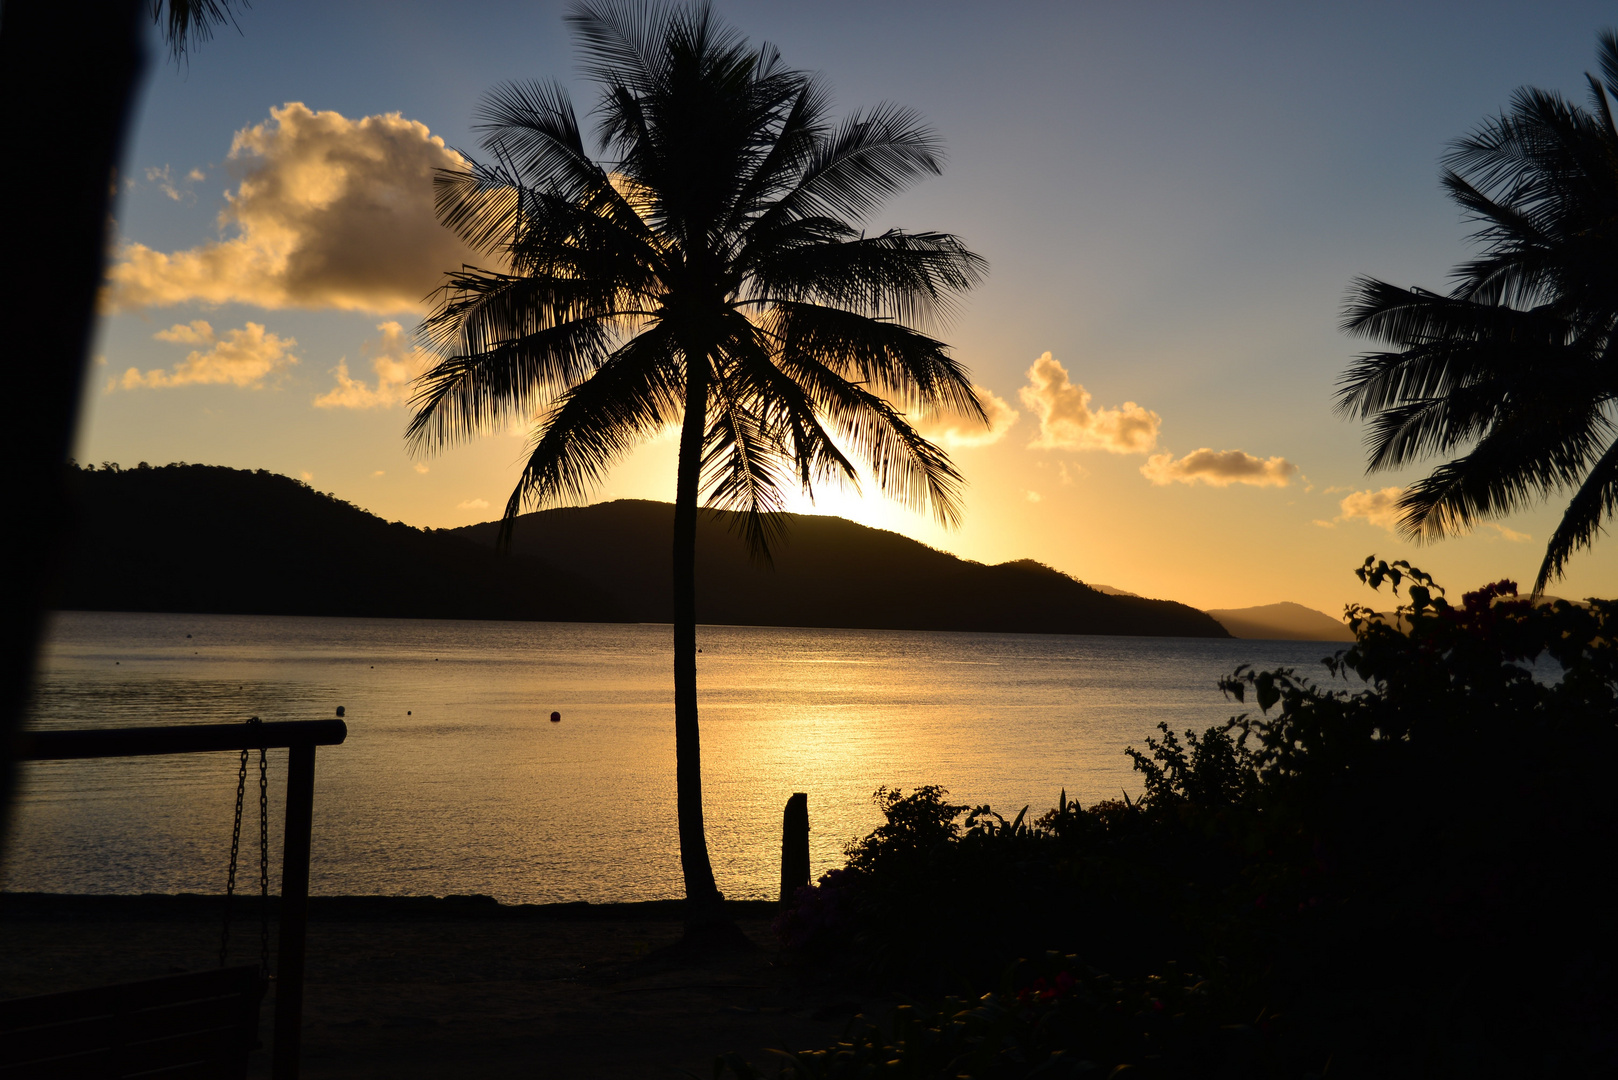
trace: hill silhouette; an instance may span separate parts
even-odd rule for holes
[[[575,621],[671,621],[671,504],[630,500],[525,515],[518,520],[511,553],[495,551],[496,521],[454,530],[424,530],[383,519],[284,475],[214,466],[178,464],[152,468],[74,468],[70,478],[78,514],[76,538],[55,606],[66,609]],[[1168,601],[1106,595],[1032,559],[991,566],[969,562],[899,535],[832,517],[792,515],[772,568],[753,564],[726,513],[704,512],[698,529],[698,619],[712,624],[1226,637],[1218,622],[1198,610]]]
[[[1207,612],[1222,624],[1233,637],[1246,639],[1334,641],[1350,642],[1356,639],[1346,622],[1292,601],[1237,609],[1211,609]]]
[[[70,484],[79,520],[54,607],[70,609],[396,617],[620,621],[627,617],[610,595],[574,575],[527,556],[506,557],[461,537],[387,521],[284,475],[214,466],[178,464],[159,467],[71,469]]]
[[[887,629],[1226,637],[1224,628],[1205,613],[1175,602],[1105,594],[1047,566],[1028,559],[990,566],[963,560],[892,532],[870,528],[834,516],[788,515],[786,539],[774,547],[773,567],[751,561],[728,513],[706,511],[700,516],[697,552],[697,619],[702,623]],[[672,504],[640,500],[621,500],[587,507],[558,509],[524,515],[515,522],[512,551],[563,565],[603,588],[638,621],[664,622],[672,619],[671,560]],[[498,523],[488,522],[454,531],[491,548],[497,538]]]

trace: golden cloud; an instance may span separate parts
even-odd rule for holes
[[[1153,455],[1140,470],[1154,485],[1165,485],[1175,482],[1192,484],[1200,482],[1219,487],[1241,484],[1255,486],[1288,486],[1300,468],[1281,457],[1260,458],[1238,449],[1218,451],[1207,448],[1200,448],[1176,460],[1170,452]]]
[[[971,388],[984,408],[988,422],[986,426],[976,418],[943,413],[922,416],[914,420],[914,426],[927,439],[951,448],[984,446],[999,442],[1015,423],[1020,414],[1003,399],[983,387],[975,385]]]
[[[1401,513],[1398,503],[1404,492],[1403,487],[1392,486],[1377,490],[1353,491],[1340,500],[1340,513],[1334,520],[1341,522],[1360,518],[1391,532],[1396,531]]]
[[[362,351],[372,356],[371,366],[376,376],[374,387],[351,377],[345,358],[340,360],[332,371],[337,383],[333,389],[315,398],[314,405],[323,408],[368,409],[402,404],[410,398],[412,380],[426,368],[434,357],[414,347],[398,321],[388,321],[376,325],[381,335],[362,344]]]
[[[384,313],[417,311],[444,271],[475,260],[474,254],[438,223],[433,208],[432,178],[436,169],[462,167],[465,161],[420,123],[392,113],[351,120],[334,111],[315,112],[298,102],[271,109],[271,120],[237,131],[228,157],[246,170],[218,220],[225,238],[168,254],[135,243],[125,244],[109,274],[102,305],[110,312],[187,303],[246,303],[265,308],[341,309]]]
[[[1039,417],[1040,431],[1029,448],[1083,450],[1098,449],[1114,453],[1145,453],[1155,446],[1161,423],[1159,415],[1131,401],[1112,409],[1091,409],[1092,396],[1082,385],[1071,382],[1067,369],[1047,351],[1040,356],[1026,372],[1031,383],[1018,391],[1021,402]]]
[[[1509,542],[1516,543],[1530,542],[1533,538],[1531,535],[1517,531],[1497,523],[1487,522],[1482,527],[1495,530],[1501,538]]]
[[[188,324],[177,324],[154,335],[155,340],[208,347],[191,351],[185,360],[168,370],[156,369],[142,373],[135,367],[128,368],[116,383],[127,389],[173,387],[191,385],[221,384],[257,388],[271,375],[300,362],[290,351],[298,345],[293,338],[283,338],[267,330],[262,324],[247,322],[244,328],[230,330],[221,338],[205,320],[196,320]],[[108,390],[116,384],[109,381]]]

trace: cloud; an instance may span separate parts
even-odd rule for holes
[[[1114,453],[1145,453],[1155,446],[1161,423],[1159,415],[1131,401],[1113,409],[1091,409],[1092,396],[1082,385],[1071,382],[1067,370],[1047,351],[1038,358],[1028,370],[1029,385],[1019,390],[1020,401],[1039,417],[1040,431],[1029,447],[1047,449],[1099,449]]]
[[[153,335],[156,340],[180,344],[206,346],[191,351],[184,361],[167,370],[155,369],[142,373],[135,367],[129,367],[118,381],[126,390],[141,387],[156,388],[206,384],[223,384],[254,388],[262,386],[265,379],[300,361],[290,351],[298,345],[294,338],[282,338],[258,323],[247,322],[244,328],[230,330],[221,338],[204,319],[186,324],[177,324]]]
[[[194,193],[181,189],[175,184],[170,165],[165,165],[161,168],[151,167],[145,168],[145,177],[148,183],[154,183],[164,195],[177,202],[194,202],[195,197]],[[189,181],[199,180],[204,177],[194,168],[185,179]]]
[[[430,467],[426,463],[418,462],[413,465],[414,471],[418,474],[425,475],[430,471]]]
[[[389,321],[376,325],[381,336],[364,342],[362,351],[372,356],[371,366],[376,376],[374,387],[351,377],[345,358],[340,360],[332,372],[338,384],[331,390],[315,398],[314,405],[323,408],[368,409],[398,405],[407,401],[411,394],[411,382],[433,359],[432,355],[413,347],[408,336],[397,321]]]
[[[1026,500],[1031,503],[1038,503],[1042,501],[1042,497],[1038,491],[1028,490],[1025,493]]]
[[[914,426],[925,438],[951,448],[986,446],[1000,441],[1015,423],[1020,415],[1008,402],[983,387],[974,385],[972,389],[978,398],[989,420],[986,426],[976,418],[943,413],[920,417],[914,421]]]
[[[219,218],[222,239],[168,254],[134,243],[125,244],[109,274],[103,305],[110,311],[168,306],[186,302],[250,304],[265,308],[343,309],[382,313],[415,311],[446,270],[477,258],[436,221],[431,180],[435,169],[460,167],[465,161],[420,123],[392,113],[351,120],[334,111],[315,112],[298,102],[271,109],[270,120],[236,132],[228,157],[244,171]]]
[[[457,509],[468,510],[480,510],[487,509],[490,505],[488,501],[481,498],[474,498],[463,501],[457,505]]]
[[[1498,532],[1501,538],[1509,542],[1517,543],[1528,542],[1534,538],[1530,535],[1511,529],[1498,523],[1486,522],[1481,526]]]
[[[1154,485],[1165,485],[1175,482],[1190,484],[1200,482],[1221,488],[1235,484],[1284,487],[1289,485],[1299,470],[1298,466],[1280,457],[1260,458],[1238,449],[1219,451],[1201,448],[1176,460],[1170,452],[1152,455],[1140,470]]]
[[[1361,519],[1392,532],[1396,531],[1401,513],[1398,503],[1404,492],[1403,488],[1394,486],[1376,490],[1355,491],[1342,498],[1339,505],[1341,513],[1334,519],[1339,522]]]

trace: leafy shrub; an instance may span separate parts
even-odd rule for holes
[[[1219,686],[1249,710],[1199,735],[1168,730],[1129,752],[1144,780],[1144,798],[1082,807],[1066,798],[1031,822],[949,802],[942,788],[877,792],[885,824],[848,849],[848,867],[801,898],[798,943],[813,943],[814,957],[915,994],[956,993],[931,1012],[914,1012],[887,1032],[866,1024],[839,1049],[792,1064],[799,1076],[843,1076],[858,1063],[898,1062],[896,1075],[954,1076],[955,1063],[973,1076],[1082,1075],[1081,1063],[1155,1070],[1164,1075],[1298,1075],[1331,1067],[1333,1075],[1509,1075],[1618,1066],[1613,985],[1614,930],[1598,875],[1618,835],[1609,771],[1618,736],[1618,602],[1534,603],[1500,581],[1452,603],[1420,569],[1369,558],[1357,573],[1367,585],[1405,594],[1390,616],[1351,606],[1355,644],[1324,661],[1324,678],[1241,667]],[[1173,1051],[1098,1033],[1096,978],[1122,988],[1183,966],[1204,972],[1197,1005],[1225,1027],[1258,1016],[1287,1018],[1256,1058],[1250,1042],[1176,1031]],[[1091,1019],[1052,1022],[1004,979],[1047,950],[1078,957],[1068,975],[1091,988],[1062,1008]]]

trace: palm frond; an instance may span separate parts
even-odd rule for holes
[[[623,344],[590,377],[565,391],[540,420],[523,471],[503,513],[501,534],[503,543],[508,541],[513,520],[527,507],[536,508],[585,499],[615,463],[642,441],[678,420],[683,406],[682,367],[671,335],[665,327],[655,327]]]
[[[1618,442],[1613,442],[1596,462],[1573,497],[1550,540],[1533,588],[1534,596],[1540,595],[1551,580],[1562,576],[1569,560],[1576,550],[1592,548],[1595,538],[1604,531],[1605,522],[1618,513]]]
[[[751,243],[741,256],[741,263],[753,272],[752,294],[767,301],[809,301],[915,325],[933,325],[948,317],[955,297],[978,284],[987,273],[987,264],[954,235],[939,233],[908,233],[894,228],[874,237],[834,238],[831,222],[820,218],[801,220],[774,233],[758,252]]]
[[[792,373],[825,369],[841,378],[866,384],[876,392],[899,403],[906,411],[941,410],[987,419],[967,373],[942,342],[903,325],[836,308],[806,303],[778,303],[761,324],[775,340],[782,370]]]

